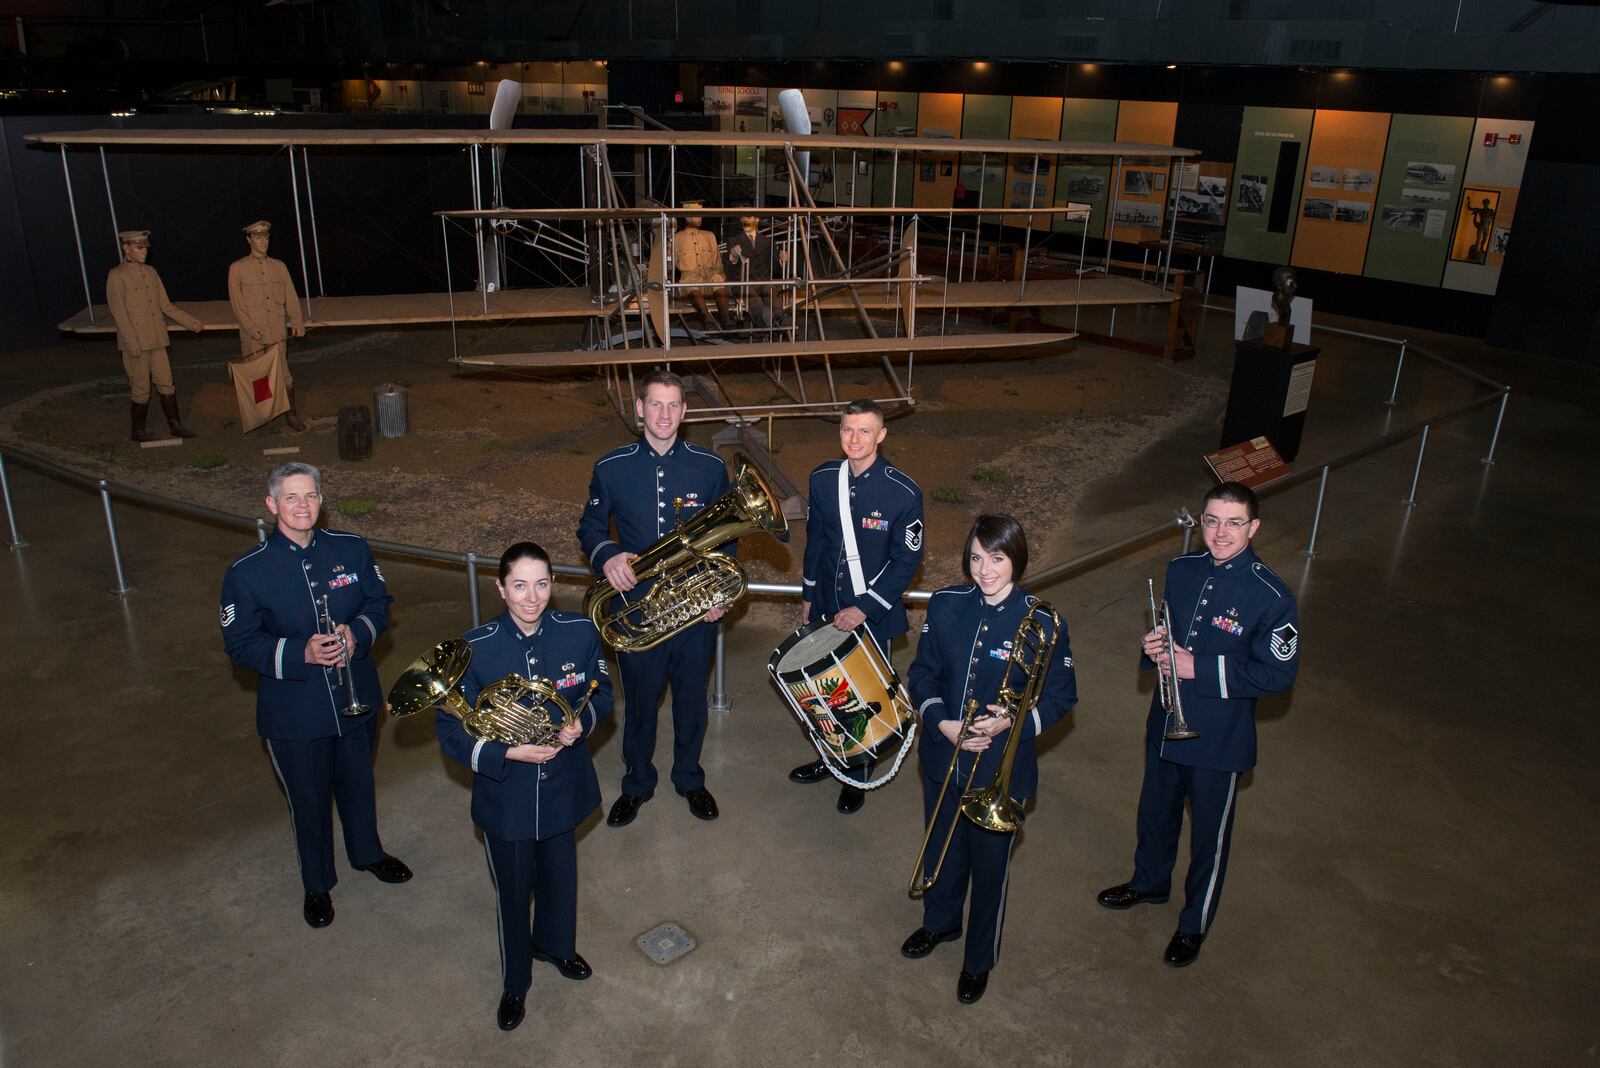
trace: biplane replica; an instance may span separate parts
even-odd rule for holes
[[[835,360],[877,359],[887,382],[881,402],[892,412],[912,408],[915,355],[1062,345],[1078,335],[1077,315],[1085,307],[1166,306],[1177,323],[1180,294],[1163,269],[1154,282],[1114,272],[1109,240],[1102,262],[1085,262],[1091,208],[1082,203],[1047,203],[1045,175],[1067,160],[1112,163],[1112,220],[1123,163],[1179,167],[1196,151],[1153,144],[814,135],[802,130],[738,133],[650,128],[635,108],[630,126],[583,130],[510,128],[518,89],[504,82],[488,130],[377,129],[263,130],[103,129],[33,135],[28,140],[61,151],[82,268],[82,242],[67,162],[69,150],[106,148],[288,150],[302,291],[308,328],[451,323],[452,358],[463,367],[514,369],[591,368],[601,374],[620,415],[632,425],[634,370],[655,365],[710,369],[694,417],[740,424],[782,416],[836,416],[843,405],[832,376]],[[309,154],[419,146],[456,146],[469,156],[470,205],[437,208],[445,259],[446,292],[363,295],[325,294]],[[825,157],[854,175],[857,158],[874,154],[894,169],[957,154],[1002,159],[1027,195],[997,207],[864,206],[817,202],[809,161]],[[753,217],[778,253],[770,279],[731,276],[721,283],[740,308],[758,293],[775,316],[730,329],[695,329],[683,297],[706,284],[682,282],[673,268],[674,233],[683,218]],[[761,195],[752,207],[690,206],[679,199],[679,152],[752,150],[783,177],[784,196]],[[519,208],[505,203],[501,177],[506,152],[530,147],[576,150],[581,203],[573,207]],[[564,319],[583,323],[582,345],[566,349],[461,355],[457,328],[464,324]],[[717,385],[717,370],[735,362],[762,369],[785,398],[735,405]],[[1073,329],[970,329],[971,324],[1049,308],[1073,308]],[[514,253],[546,257],[566,285],[507,286]],[[1038,254],[1033,238],[1060,217],[1079,224],[1078,257]],[[451,282],[450,228],[471,232],[476,285],[458,291]],[[74,334],[110,333],[113,328],[104,306],[94,304],[86,268],[82,269],[87,307],[60,325]],[[227,300],[185,302],[209,330],[237,329]],[[631,195],[612,163],[632,153]],[[1164,355],[1182,355],[1170,329]],[[949,329],[964,314],[968,328]]]

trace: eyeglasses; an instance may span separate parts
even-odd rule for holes
[[[1202,516],[1200,522],[1205,529],[1214,531],[1220,527],[1224,527],[1231,532],[1237,532],[1243,530],[1252,520],[1241,518],[1231,518],[1224,521],[1217,517],[1209,514]]]

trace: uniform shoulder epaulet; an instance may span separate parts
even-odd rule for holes
[[[886,478],[899,485],[915,497],[922,497],[922,491],[916,482],[895,467],[886,465],[885,472]]]
[[[974,584],[962,584],[945,587],[937,590],[931,595],[928,609],[932,610],[935,604],[940,603],[937,599],[944,595],[952,600],[969,596],[977,591],[978,587]]]
[[[564,624],[591,623],[588,616],[578,612],[559,610],[551,610],[548,614],[553,623]]]
[[[464,637],[469,643],[478,641],[492,636],[497,633],[500,627],[499,621],[495,620],[481,625],[466,633]]]
[[[363,536],[356,533],[326,528],[318,528],[322,533],[333,537],[354,539],[359,540],[364,540]]]
[[[1200,551],[1183,554],[1172,558],[1169,562],[1174,563],[1185,560],[1198,559],[1209,556],[1209,550],[1200,550]]]
[[[830,459],[820,463],[811,471],[811,477],[814,478],[820,475],[829,474],[836,474],[840,464],[848,461],[840,459]]]
[[[263,553],[268,548],[269,542],[264,541],[243,553],[230,565],[230,569],[236,568]]]
[[[715,462],[719,466],[726,466],[721,456],[714,451],[685,441],[684,446],[687,453]]]
[[[619,446],[602,456],[596,463],[597,468],[602,464],[615,459],[636,454],[641,444],[636,441]]]
[[[1289,596],[1290,592],[1286,583],[1278,576],[1264,563],[1258,560],[1251,565],[1252,573],[1279,597]]]

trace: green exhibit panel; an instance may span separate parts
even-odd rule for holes
[[[1364,276],[1434,286],[1440,285],[1449,249],[1474,122],[1472,117],[1395,114],[1392,119],[1387,150],[1379,182],[1376,221],[1371,231]]]
[[[1012,113],[1012,97],[1006,96],[967,94],[964,99],[961,132],[962,139],[1009,139]],[[981,207],[1004,207],[1007,166],[1008,162],[1004,157],[992,155],[985,157],[967,152],[960,157],[960,175],[962,183],[970,193],[982,188]]]
[[[1232,187],[1232,210],[1226,231],[1224,254],[1231,257],[1286,265],[1290,258],[1314,110],[1308,109],[1245,107],[1243,113]]]
[[[874,159],[872,166],[872,206],[908,205],[912,203],[914,188],[914,160],[903,152],[896,168],[892,153],[880,151]],[[877,115],[874,135],[880,137],[908,137],[917,135],[919,94],[914,92],[885,91],[877,94]]]
[[[1057,172],[1056,197],[1059,203],[1087,203],[1091,205],[1090,233],[1099,235],[1105,232],[1111,169],[1111,162],[1082,157],[1062,161]],[[1060,137],[1062,141],[1101,143],[1114,141],[1116,137],[1119,101],[1069,97],[1064,100]],[[1053,224],[1054,229],[1077,234],[1082,232],[1082,222],[1058,217]]]

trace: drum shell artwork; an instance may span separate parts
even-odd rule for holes
[[[914,715],[899,679],[872,637],[862,628],[847,633],[836,630],[829,619],[819,619],[796,631],[775,650],[767,667],[794,711],[810,732],[824,758],[837,765],[854,767],[891,757],[913,723]]]

